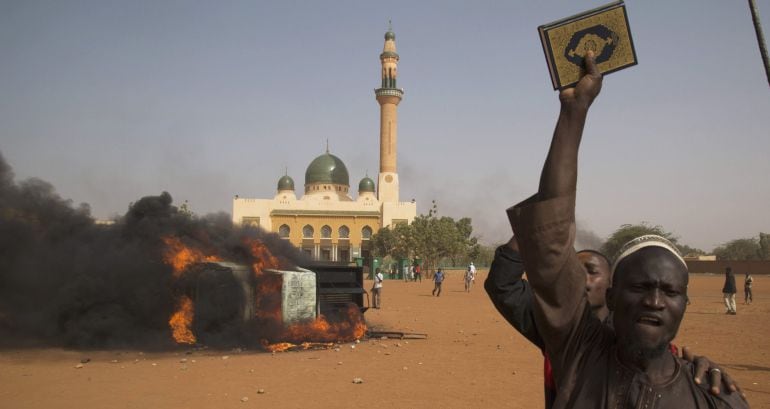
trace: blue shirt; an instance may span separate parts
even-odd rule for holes
[[[444,273],[440,271],[439,271],[435,273],[434,277],[434,281],[438,283],[439,283],[443,282],[444,278]]]

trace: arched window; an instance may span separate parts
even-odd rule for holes
[[[350,231],[348,227],[344,225],[338,229],[339,238],[344,239],[348,239],[349,237]]]
[[[364,226],[362,230],[362,238],[363,240],[367,240],[371,239],[372,233],[372,228],[368,226]]]
[[[279,231],[278,232],[280,237],[283,238],[288,238],[290,234],[290,228],[288,225],[284,224],[279,227]]]
[[[323,225],[321,229],[321,238],[326,239],[332,238],[331,237],[332,230],[330,226],[326,225]]]
[[[303,227],[303,238],[313,238],[314,232],[314,230],[312,226],[308,224]]]

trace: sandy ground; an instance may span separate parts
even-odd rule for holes
[[[28,349],[0,350],[0,407],[5,408],[357,408],[542,408],[542,359],[539,351],[511,328],[493,308],[479,284],[469,294],[464,292],[460,273],[450,273],[441,298],[431,296],[432,283],[384,282],[383,309],[365,313],[371,328],[426,333],[430,336],[424,340],[369,340],[341,345],[340,349],[271,354],[254,351],[213,351],[152,353],[139,351],[75,351],[59,349]],[[691,301],[676,344],[688,346],[722,364],[743,387],[753,408],[770,408],[770,325],[770,277],[755,276],[755,303],[749,306],[739,304],[737,316],[725,316],[720,292],[722,281],[720,276],[694,276],[691,281]],[[81,369],[75,366],[84,358],[91,358]],[[364,380],[360,385],[352,382],[357,377]]]

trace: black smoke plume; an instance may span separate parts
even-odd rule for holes
[[[167,322],[175,307],[175,297],[179,291],[179,281],[173,278],[171,267],[163,262],[164,236],[175,236],[184,242],[211,249],[225,260],[249,264],[255,261],[244,244],[244,238],[259,239],[277,255],[296,264],[300,256],[294,247],[276,236],[257,229],[234,227],[225,213],[196,218],[176,208],[169,193],[141,198],[130,206],[126,214],[110,225],[97,224],[91,216],[88,205],[73,206],[71,201],[62,199],[50,184],[37,178],[16,183],[11,169],[0,153],[0,342],[6,346],[47,345],[78,347],[168,347],[174,345]],[[229,343],[240,343],[240,339],[229,339]]]

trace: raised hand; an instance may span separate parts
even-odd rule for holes
[[[562,90],[559,96],[563,106],[569,108],[579,108],[587,110],[600,92],[602,87],[602,76],[595,62],[595,56],[592,50],[588,52],[584,60],[586,73],[581,78],[579,82],[573,87]]]

